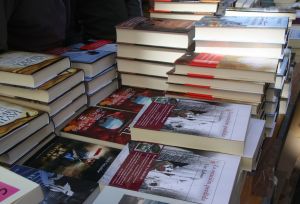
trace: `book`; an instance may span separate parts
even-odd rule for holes
[[[300,48],[300,29],[291,29],[289,30],[288,41],[288,46],[292,47],[293,48]]]
[[[70,89],[80,83],[84,78],[84,73],[79,69],[70,68],[60,73],[50,80],[44,83],[38,87],[34,89],[30,89],[25,87],[15,86],[0,84],[0,94],[6,96],[25,99],[33,100],[42,102],[47,103],[51,102],[57,98],[62,95]]]
[[[172,12],[164,11],[150,10],[150,18],[158,18],[169,19],[186,20],[198,21],[199,20],[203,17],[207,15],[212,15],[212,13],[198,13],[180,12]]]
[[[239,92],[253,93],[260,94],[264,94],[265,84],[263,83],[259,83],[243,81],[236,80],[216,79],[212,78],[212,79],[203,78],[191,75],[185,75],[175,74],[175,69],[174,69],[167,73],[168,75],[168,83],[179,84],[186,86],[193,86],[197,87],[198,86],[204,88],[208,88],[220,90],[234,91]]]
[[[127,86],[142,88],[147,88],[155,90],[165,91],[167,88],[167,78],[162,77],[158,77],[143,75],[134,74],[120,73],[122,85]]]
[[[40,203],[57,204],[73,204],[92,203],[100,192],[98,183],[84,180],[81,180],[59,174],[47,172],[42,170],[32,168],[20,165],[15,165],[10,168],[10,170],[18,174],[23,177],[28,179],[40,185],[44,194],[44,200]]]
[[[49,123],[49,116],[45,113],[35,110],[1,101],[0,102],[0,155],[15,145],[28,137],[33,133],[44,126]]]
[[[116,65],[114,65],[110,67],[97,75],[95,77],[91,78],[86,77],[85,79],[86,83],[87,91],[87,95],[90,95],[101,89],[109,83],[113,81],[113,80],[117,78],[117,70]]]
[[[224,103],[217,103],[183,99],[179,99],[163,97],[159,97],[140,112],[130,127],[132,140],[158,143],[175,146],[219,152],[239,155],[243,155],[246,133],[250,117],[251,107],[248,105],[244,105]]]
[[[118,188],[111,186],[106,186],[101,192],[99,196],[96,198],[95,203],[100,203],[121,204],[136,204],[143,203],[148,204],[146,203],[153,204],[170,204],[174,203],[179,204],[191,204],[191,203],[174,199],[150,194],[141,192]]]
[[[119,110],[108,109],[96,107],[90,107],[68,123],[61,131],[61,136],[64,137],[91,143],[96,144],[122,149],[127,142],[131,139],[129,126],[132,121],[136,115],[135,113]]]
[[[0,96],[0,100],[5,101],[9,103],[13,103],[21,106],[25,106],[34,109],[46,112],[48,113],[50,117],[53,116],[70,104],[77,98],[83,94],[85,94],[85,86],[83,82],[80,83],[60,96],[53,101],[49,103],[47,103],[31,100],[15,97]]]
[[[146,75],[162,77],[167,77],[167,72],[174,68],[174,65],[169,63],[164,63],[149,61],[121,58],[117,58],[118,70],[120,72]]]
[[[54,126],[52,122],[49,123],[49,124],[43,127],[35,132],[27,138],[24,140],[20,142],[7,151],[0,155],[0,162],[6,164],[11,165],[21,158],[22,156],[30,151],[36,146],[39,144],[52,133],[54,132]]]
[[[217,11],[218,7],[218,1],[210,2],[205,2],[193,0],[188,1],[180,0],[173,0],[167,1],[159,0],[155,0],[154,3],[154,10],[162,11],[177,12],[190,12],[199,13],[203,12],[214,13]]]
[[[256,57],[273,58],[282,59],[282,57],[284,53],[284,45],[280,44],[270,43],[266,43],[244,42],[238,42],[218,41],[196,40],[195,47],[195,52],[200,53],[204,52],[209,53],[238,56],[247,57]]]
[[[1,83],[26,87],[35,88],[56,76],[59,73],[70,67],[70,62],[68,58],[60,57],[60,56],[38,53],[25,52],[17,51],[11,51],[0,54],[0,79]]]
[[[205,204],[208,203],[217,204],[222,203],[228,203],[233,192],[235,181],[237,177],[240,160],[239,156],[193,150],[155,144],[142,142],[128,145],[127,144],[120,154],[119,160],[117,160],[112,164],[115,168],[105,174],[100,181],[100,184],[150,194],[166,197],[188,202]]]
[[[91,47],[86,45],[81,46],[81,44],[71,46],[70,49],[60,55],[69,57],[72,65],[72,67],[83,69],[86,77],[93,77],[115,64],[115,60],[117,48],[116,45],[117,44],[106,42],[103,43],[95,49],[92,45]]]
[[[263,143],[264,137],[265,122],[266,121],[257,119],[251,118],[249,122],[249,127],[248,125],[247,133],[244,150],[244,153],[241,160],[241,169],[247,171],[257,170],[256,169],[257,165],[259,161],[261,149],[261,147]]]
[[[209,100],[220,99],[230,100],[238,102],[255,103],[262,103],[264,94],[249,93],[233,91],[221,90],[204,87],[199,86],[190,84],[185,85],[169,83],[168,82],[166,91],[175,92],[185,93],[187,94],[203,96],[203,98],[205,98]]]
[[[184,20],[164,19],[151,19],[144,17],[135,17],[124,22],[116,26],[117,40],[118,43],[126,43],[144,45],[154,46],[158,46],[172,48],[187,49],[192,43],[192,37],[194,36],[193,21]]]
[[[133,59],[144,60],[154,62],[169,63],[173,63],[186,52],[186,49],[180,49],[161,47],[148,46],[129,44],[120,43],[119,45],[118,43],[118,49],[117,56],[122,58]],[[164,56],[163,58],[161,57]]]
[[[77,98],[70,104],[64,108],[62,109],[56,114],[52,116],[52,120],[54,124],[55,128],[59,127],[59,126],[77,113],[81,108],[86,106],[87,104],[87,96],[84,94]]]
[[[114,79],[114,80],[110,82],[106,85],[100,89],[98,90],[93,94],[88,96],[88,105],[91,106],[95,106],[98,102],[102,100],[108,96],[116,90],[118,89],[119,85],[118,79]]]
[[[286,38],[286,32],[288,25],[288,17],[267,17],[259,16],[255,17],[251,16],[228,16],[216,17],[206,16],[200,20],[195,23],[195,40],[215,41],[244,42],[266,43],[285,44]]]
[[[119,153],[120,150],[99,145],[69,139],[65,138],[56,137],[49,143],[24,163],[24,165],[33,168],[43,170],[49,172],[55,173],[74,178],[96,182],[100,179],[111,164]]]
[[[1,193],[0,200],[1,204],[9,204],[13,203],[17,204],[30,203],[40,203],[43,199],[44,198],[43,193],[40,186],[36,183],[29,180],[23,177],[0,166],[0,175],[1,173],[0,181],[0,185]]]
[[[196,76],[211,79],[211,78],[236,80],[247,81],[259,82],[266,83],[271,83],[275,82],[275,77],[277,69],[279,63],[278,59],[265,58],[253,57],[240,57],[236,56],[222,55],[210,53],[187,53],[184,55],[175,62],[175,74],[179,74],[191,76]]]
[[[154,98],[160,96],[164,96],[164,92],[155,90],[138,88],[134,87],[129,87],[123,86],[101,101],[96,105],[100,107],[101,107],[127,111],[137,113],[143,108],[145,104],[151,103]]]

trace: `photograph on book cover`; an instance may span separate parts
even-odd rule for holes
[[[232,131],[234,127],[236,116],[238,113],[238,109],[235,107],[228,104],[214,103],[201,101],[197,101],[181,99],[169,99],[169,101],[161,101],[160,99],[164,100],[167,98],[161,98],[155,101],[161,103],[173,104],[175,107],[171,111],[161,130],[164,131],[169,131],[188,134],[222,138],[226,139],[230,139]]]
[[[133,204],[168,204],[168,203],[157,201],[147,199],[134,196],[125,194],[121,199],[118,204],[130,204],[128,203]]]

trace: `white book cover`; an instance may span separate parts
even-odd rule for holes
[[[1,204],[22,203],[31,203],[33,204],[41,202],[43,199],[43,194],[41,189],[39,185],[8,170],[0,166],[0,202]]]
[[[160,196],[176,199],[189,202],[205,204],[224,204],[229,203],[238,174],[241,158],[238,156],[202,151],[193,150],[161,145],[160,144],[132,142],[124,148],[118,157],[100,180],[100,185],[107,185]]]

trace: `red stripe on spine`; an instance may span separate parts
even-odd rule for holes
[[[195,78],[211,79],[214,79],[214,76],[210,75],[199,74],[193,73],[187,73],[187,76]]]
[[[186,96],[193,98],[207,100],[214,100],[214,97],[211,95],[204,94],[200,94],[192,93],[189,92],[185,94],[188,95]]]
[[[208,68],[217,68],[218,65],[223,58],[225,56],[221,55],[214,54],[208,53],[201,53],[197,55],[189,64],[191,66],[203,67]]]

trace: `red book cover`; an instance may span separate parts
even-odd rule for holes
[[[85,111],[77,117],[68,123],[64,128],[62,132],[92,138],[97,140],[101,140],[121,144],[125,144],[131,139],[130,134],[129,125],[137,114],[133,113],[117,110],[98,108],[100,107],[90,107]]]
[[[124,110],[137,113],[142,109],[144,105],[151,102],[153,97],[162,96],[165,94],[161,91],[138,88],[126,87],[122,87],[100,102],[97,105],[101,107],[113,108],[114,109]]]

